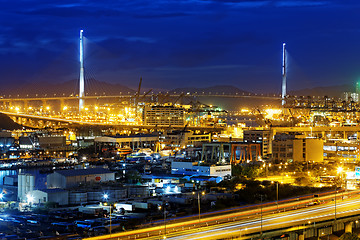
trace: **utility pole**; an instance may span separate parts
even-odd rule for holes
[[[277,206],[277,211],[279,211],[278,198],[279,198],[278,191],[279,193],[278,189],[278,185],[279,183],[280,182],[276,181],[276,194],[277,198],[276,202]]]
[[[335,207],[334,211],[335,209],[334,218],[336,222],[336,199],[337,191],[337,187],[335,184]]]
[[[263,234],[263,230],[262,215],[262,207],[263,209],[262,203],[263,199],[263,195],[260,195],[261,203],[261,239]]]
[[[282,107],[284,108],[285,103],[286,91],[286,59],[287,61],[286,54],[286,45],[287,44],[283,43],[283,53],[282,70],[282,96],[281,94],[282,100]]]
[[[164,216],[164,239],[166,239],[166,209],[165,211],[166,207],[166,203],[164,202],[163,206]]]
[[[198,191],[198,205],[199,219],[199,227],[200,225],[200,216],[201,212],[200,207],[200,194]]]

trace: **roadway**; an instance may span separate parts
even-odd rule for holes
[[[262,222],[258,214],[251,220],[242,220],[238,222],[233,222],[202,228],[200,232],[196,229],[181,233],[171,233],[167,234],[167,239],[172,239],[176,240],[185,239],[219,239],[238,236],[263,232],[270,230],[292,228],[301,230],[303,226],[311,224],[316,226],[316,222],[332,219],[334,219],[335,213],[335,202],[322,205],[318,205],[304,209],[293,210],[290,215],[289,212],[284,212],[263,216]],[[352,215],[360,213],[358,206],[360,198],[337,202],[336,213],[337,218],[348,215]],[[160,239],[157,237],[147,238],[150,239]]]
[[[54,117],[35,115],[28,114],[3,111],[0,110],[0,113],[13,117],[17,117],[47,121],[52,122],[57,122],[64,123],[72,125],[87,125],[105,127],[115,127],[125,129],[161,129],[168,128],[182,130],[184,129],[184,126],[162,125],[156,125],[158,126],[150,125],[146,125],[124,124],[119,124],[119,122],[104,122],[88,121],[84,121],[73,119],[62,118],[58,117]],[[217,126],[187,126],[186,129],[190,130],[194,130],[219,132],[225,129],[225,127]],[[34,126],[29,126],[32,127]]]
[[[54,96],[49,96],[27,97],[7,97],[9,98],[4,97],[0,98],[0,102],[6,102],[29,101],[46,101],[63,100],[94,99],[106,99],[129,98],[135,98],[135,94],[121,94],[117,95],[101,95],[85,96],[80,98],[77,96],[62,96],[58,95]],[[249,95],[242,94],[208,93],[193,93],[189,94],[179,93],[161,93],[169,96],[167,97],[179,97],[183,95],[187,97],[211,97],[234,98],[257,98],[264,99],[281,100],[280,96],[257,94],[247,94]]]
[[[239,212],[223,214],[218,216],[202,217],[200,220],[194,219],[176,223],[166,224],[166,239],[220,239],[230,237],[235,237],[258,233],[276,229],[283,229],[293,227],[299,229],[303,226],[321,221],[334,219],[335,215],[335,206],[334,195],[327,195],[329,196],[320,197],[319,200],[328,202],[318,205],[314,205],[307,207],[312,200],[301,200],[279,204],[279,210],[278,212],[276,204],[268,205],[263,204],[262,209],[259,205],[255,208]],[[164,237],[165,225],[151,227],[125,232],[117,233],[110,235],[88,238],[89,240],[102,239],[160,239]],[[336,210],[336,214],[337,218],[350,215],[360,214],[360,210],[358,207],[360,203],[360,196],[357,194],[353,197],[342,200],[342,196],[337,193]]]

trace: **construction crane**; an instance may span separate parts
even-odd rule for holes
[[[142,81],[142,77],[140,77],[140,79],[138,89],[135,95],[134,96],[134,106],[136,107],[138,103],[138,100],[140,93]]]
[[[269,119],[265,118],[263,114],[261,112],[259,108],[256,108],[256,109],[259,114],[261,119],[265,124],[266,125],[271,125],[271,121]]]
[[[180,100],[180,99],[186,94],[182,93],[172,102],[173,105],[177,104],[175,103]]]
[[[143,94],[140,98],[139,96],[139,101],[144,99],[152,90],[151,88],[150,90],[148,90],[145,94],[144,92],[144,96]]]

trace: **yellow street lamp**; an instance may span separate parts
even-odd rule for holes
[[[112,234],[111,223],[111,207],[112,207],[110,203],[109,205],[109,221],[110,225],[109,230],[110,235]],[[105,194],[104,192],[103,197],[106,202],[106,204],[109,198],[109,196],[106,192]]]
[[[200,206],[201,208],[200,203],[200,192],[197,192],[198,208],[199,214],[198,219],[199,217],[199,222],[200,224],[201,214],[201,210]],[[205,194],[204,190],[202,193],[201,191],[201,195],[205,195]],[[195,193],[196,192],[191,193],[194,195]]]

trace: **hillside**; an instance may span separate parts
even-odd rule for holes
[[[30,83],[25,83],[21,85],[7,89],[0,89],[0,95],[4,95],[6,96],[10,95],[29,96],[29,97],[38,95],[39,96],[44,96],[45,94],[48,96],[54,96],[55,93],[58,96],[62,96],[64,93],[67,97],[71,94],[76,95],[78,94],[78,80],[71,80],[66,82],[58,83],[40,82]],[[86,88],[86,95],[119,95],[120,92],[134,94],[135,92],[134,90],[120,84],[116,84],[99,81],[91,79],[85,82]]]

